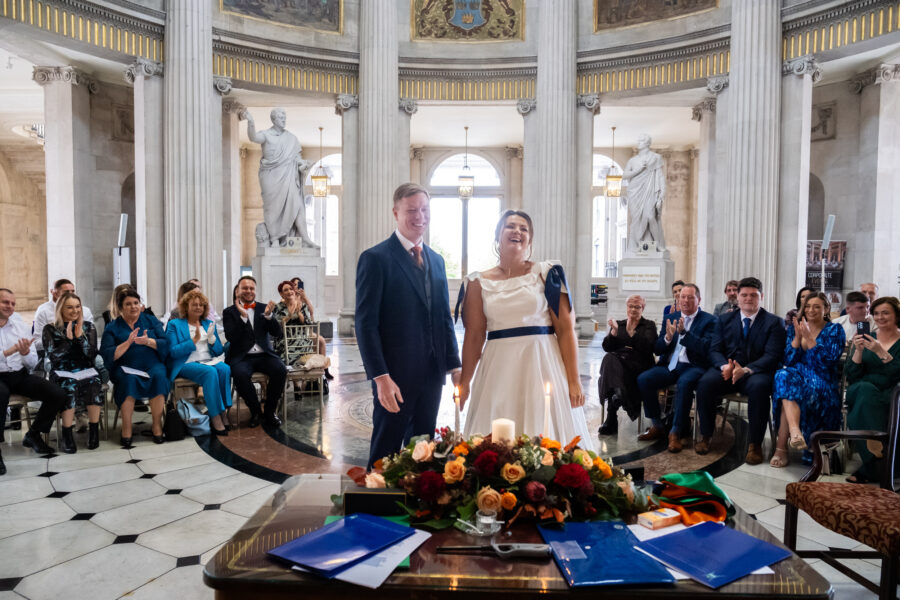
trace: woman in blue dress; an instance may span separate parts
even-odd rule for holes
[[[152,429],[153,441],[158,444],[163,443],[162,418],[165,397],[169,390],[169,383],[165,363],[169,344],[159,320],[143,312],[140,295],[133,288],[122,291],[116,299],[119,316],[107,326],[104,332],[100,350],[114,386],[114,399],[121,412],[122,418],[121,444],[123,448],[132,448],[132,415],[136,398],[149,398],[152,418]],[[125,369],[133,370],[129,374]]]
[[[825,294],[813,292],[806,298],[788,331],[784,365],[775,375],[773,398],[774,420],[778,433],[775,453],[769,464],[774,467],[785,467],[788,463],[788,446],[798,450],[806,450],[809,436],[817,430],[839,430],[841,418],[838,372],[839,360],[845,345],[845,334],[841,326],[830,322],[830,304]],[[811,462],[811,455],[807,450],[802,457],[805,463]]]

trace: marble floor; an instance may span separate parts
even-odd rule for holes
[[[371,423],[371,393],[354,339],[336,339],[328,346],[336,378],[323,405],[312,395],[289,400],[287,425],[278,430],[240,429],[223,438],[200,438],[154,446],[149,437],[136,437],[136,446],[129,451],[118,448],[116,431],[96,450],[86,451],[84,434],[77,435],[78,454],[39,456],[21,445],[21,432],[7,430],[0,448],[9,471],[0,480],[0,600],[89,599],[213,598],[213,592],[202,583],[202,566],[252,513],[269,501],[280,483],[288,476],[301,473],[343,473],[352,466],[365,464]],[[785,484],[797,480],[806,468],[796,463],[784,469],[744,465],[741,460],[747,425],[741,417],[730,416],[710,455],[700,458],[689,448],[673,458],[661,442],[637,442],[638,424],[620,413],[619,435],[597,439],[600,454],[625,467],[645,469],[649,478],[662,471],[706,468],[731,498],[778,537],[782,536]],[[596,380],[603,353],[600,334],[580,344],[580,369],[588,398],[586,413],[592,431],[604,420],[597,396]],[[831,533],[801,514],[799,529],[800,548],[855,548],[856,542]],[[819,560],[810,563],[834,585],[836,599],[861,599],[875,596]],[[846,561],[853,569],[878,582],[879,561]],[[449,388],[438,419],[439,426],[454,422]],[[147,413],[136,413],[136,431],[149,428]]]

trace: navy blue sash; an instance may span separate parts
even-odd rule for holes
[[[487,333],[487,340],[493,340],[507,338],[536,335],[540,335],[553,334],[555,329],[551,326],[525,326],[506,329],[491,331]]]

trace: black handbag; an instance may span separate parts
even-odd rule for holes
[[[163,433],[166,441],[180,441],[186,438],[187,429],[183,421],[177,411],[173,402],[168,401],[166,405],[166,409],[163,429]]]

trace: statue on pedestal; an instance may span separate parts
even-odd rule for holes
[[[268,243],[271,247],[286,246],[288,237],[300,237],[304,247],[319,248],[310,238],[306,226],[306,214],[303,187],[305,174],[313,163],[302,158],[302,149],[297,137],[285,129],[287,112],[282,108],[274,108],[270,114],[273,126],[257,133],[252,115],[246,109],[241,116],[248,121],[248,139],[262,146],[262,155],[259,168],[259,179],[262,195],[265,221],[257,227],[256,236],[261,245]]]
[[[638,153],[628,161],[624,170],[623,178],[628,184],[624,199],[628,209],[628,239],[627,250],[631,253],[640,252],[643,242],[655,242],[656,250],[663,251],[665,247],[661,222],[661,213],[665,192],[664,160],[659,154],[650,150],[651,138],[646,134],[641,134],[638,138]]]

